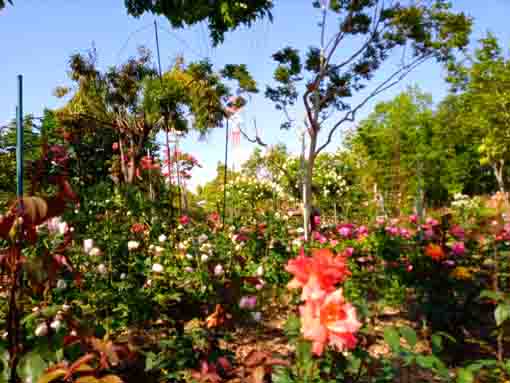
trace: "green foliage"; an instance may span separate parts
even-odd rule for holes
[[[260,0],[250,1],[244,0],[235,2],[224,0],[212,2],[208,0],[190,1],[184,1],[180,2],[165,0],[158,0],[154,1],[144,0],[124,0],[128,13],[136,17],[140,16],[146,12],[164,16],[168,19],[172,27],[179,28],[196,24],[205,20],[209,28],[212,41],[216,45],[223,42],[225,33],[235,29],[241,25],[245,25],[249,26],[258,19],[268,17],[272,20],[271,10],[274,4],[269,0]]]
[[[373,76],[396,49],[407,45],[411,48],[408,55],[409,61],[396,73],[404,75],[422,60],[433,58],[443,62],[453,59],[454,48],[464,49],[467,45],[472,21],[463,14],[452,13],[448,2],[439,0],[427,5],[397,3],[379,9],[377,1],[353,2],[331,2],[329,10],[339,17],[339,32],[333,36],[332,42],[323,54],[318,47],[311,47],[306,55],[305,65],[302,66],[298,50],[291,47],[284,48],[273,55],[274,60],[278,63],[274,76],[277,86],[267,88],[266,94],[280,110],[294,104],[298,96],[298,83],[304,80],[307,88],[303,98],[310,118],[312,109],[314,117],[308,122],[315,130],[319,129],[317,116],[327,115],[328,111],[349,111],[346,119],[360,108],[351,104],[349,98],[354,94],[366,88],[372,81]],[[346,62],[335,62],[334,55],[342,40],[367,36],[365,41]],[[372,93],[372,97],[379,93],[394,78],[390,78]]]
[[[481,164],[490,165],[493,169],[500,190],[505,191],[507,179],[505,166],[509,159],[508,143],[510,97],[507,86],[510,82],[510,60],[505,57],[497,40],[490,32],[486,37],[480,40],[480,46],[471,59],[471,65],[453,64],[449,66],[450,74],[448,79],[452,86],[452,90],[458,93],[458,102],[462,107],[462,112],[459,117],[465,127],[471,131],[475,131],[475,137],[479,137],[480,141],[476,142]]]
[[[435,206],[446,203],[453,195],[460,193],[488,193],[495,190],[495,179],[488,168],[480,164],[481,157],[477,147],[481,139],[480,132],[465,126],[460,121],[463,110],[455,97],[449,97],[439,104],[437,110],[432,109],[430,96],[422,93],[416,88],[411,88],[391,101],[377,104],[375,110],[368,118],[361,122],[358,130],[348,137],[348,144],[351,154],[365,162],[360,169],[365,191],[377,186],[377,192],[383,196],[386,209],[413,207],[417,199],[424,198],[428,206]],[[419,196],[420,189],[424,197]]]
[[[390,346],[392,351],[395,356],[399,356],[403,361],[405,365],[411,365],[415,364],[424,369],[432,370],[444,379],[448,379],[449,375],[449,372],[447,368],[437,355],[433,354],[429,355],[424,355],[414,350],[417,342],[417,335],[414,329],[407,326],[403,326],[398,328],[386,327],[384,330],[384,341]],[[436,334],[435,335],[436,352],[442,351],[441,350],[438,339],[440,339],[440,335]],[[402,346],[400,342],[401,337],[405,340],[407,346]]]

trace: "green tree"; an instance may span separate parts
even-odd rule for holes
[[[497,184],[490,165],[482,164],[482,156],[478,149],[482,142],[483,136],[481,130],[472,125],[465,124],[465,107],[462,97],[455,95],[449,95],[439,104],[435,113],[435,119],[433,135],[431,143],[431,159],[438,168],[439,180],[443,188],[447,190],[450,195],[461,193],[469,195],[477,195],[490,193],[497,189]],[[427,185],[430,189],[432,185],[429,181]]]
[[[273,1],[269,0],[240,0],[236,1],[226,0],[200,0],[186,1],[164,0],[125,0],[126,7],[129,14],[137,17],[147,12],[159,15],[165,16],[174,28],[180,28],[202,22],[207,23],[212,41],[216,45],[224,40],[224,36],[226,32],[236,29],[240,25],[250,25],[258,19],[266,17],[272,20],[271,10],[273,6]]]
[[[314,7],[322,7],[323,17],[319,45],[309,49],[303,62],[298,50],[291,47],[284,48],[272,56],[278,64],[274,74],[275,86],[267,87],[266,94],[275,104],[277,108],[284,111],[289,117],[288,108],[296,104],[300,95],[300,86],[304,85],[302,100],[306,112],[305,119],[309,142],[305,179],[306,189],[304,205],[305,220],[310,216],[312,195],[311,189],[316,156],[331,143],[336,132],[346,124],[355,120],[356,115],[369,101],[401,81],[416,67],[432,59],[441,62],[447,62],[453,59],[456,49],[463,49],[468,45],[472,20],[464,14],[451,12],[451,3],[444,0],[434,0],[424,2],[404,1],[389,4],[378,0],[323,1],[314,1]],[[332,12],[339,21],[331,38],[326,39],[326,22],[328,12]],[[395,65],[388,76],[380,81],[376,75],[387,61]],[[344,44],[357,46],[344,57],[340,53]],[[320,140],[321,133],[325,133],[325,139]],[[291,126],[291,121],[284,124],[287,128]],[[399,49],[401,55],[395,56]]]
[[[12,120],[7,126],[0,127],[0,200],[6,202],[15,196],[16,190],[16,121]],[[39,157],[41,146],[41,139],[40,128],[36,123],[35,119],[30,114],[24,117],[24,158],[25,162],[24,171],[24,180],[26,185],[30,185],[31,173],[28,164]],[[45,117],[49,112],[45,111]]]
[[[406,196],[416,195],[418,184],[418,176],[423,178],[426,171],[427,158],[431,156],[430,133],[433,122],[432,99],[430,95],[421,92],[415,88],[411,88],[410,90],[399,95],[391,101],[377,104],[374,112],[370,114],[368,118],[361,122],[357,131],[351,140],[357,141],[356,145],[362,145],[369,161],[367,168],[371,170],[376,189],[383,195],[388,207],[398,208],[403,205]]]
[[[159,77],[151,62],[150,52],[141,48],[138,57],[130,59],[120,66],[101,72],[97,69],[95,54],[72,56],[70,61],[71,73],[74,89],[60,88],[55,92],[62,97],[72,91],[72,95],[66,106],[58,112],[59,122],[66,129],[64,133],[73,146],[77,155],[77,168],[83,182],[95,183],[94,170],[103,179],[113,168],[117,172],[111,176],[118,182],[133,183],[142,158],[149,152],[153,155],[156,150],[155,141],[156,134],[162,130],[189,131],[189,120],[193,121],[192,128],[204,134],[210,129],[221,126],[225,115],[225,104],[233,92],[225,82],[237,81],[237,93],[258,91],[255,83],[244,65],[228,65],[220,72],[215,72],[209,62],[205,61],[185,65],[182,59],[178,60],[174,67]]]
[[[479,130],[478,136],[482,137],[478,149],[481,155],[481,163],[491,165],[500,191],[505,192],[507,188],[507,181],[505,173],[505,169],[510,159],[510,58],[506,58],[496,38],[490,32],[486,37],[480,40],[481,45],[470,59],[470,64],[452,64],[449,69],[451,73],[448,79],[452,84],[452,90],[459,95],[459,102],[462,106],[462,122],[469,130]]]

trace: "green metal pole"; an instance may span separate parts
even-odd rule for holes
[[[18,198],[21,198],[23,194],[23,135],[23,79],[22,75],[18,75],[18,96],[17,119],[17,142],[16,146],[17,176],[17,194]]]

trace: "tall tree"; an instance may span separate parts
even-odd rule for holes
[[[5,203],[15,196],[16,190],[16,143],[17,139],[16,134],[16,121],[12,120],[7,126],[0,126],[0,200]],[[38,158],[41,152],[41,126],[38,125],[32,115],[26,115],[24,119],[24,144],[25,174],[24,181],[29,184],[31,177],[29,163]],[[44,128],[46,118],[49,112],[45,111],[45,117],[42,122],[42,128]]]
[[[108,161],[117,172],[113,179],[117,182],[134,183],[147,151],[156,151],[155,138],[158,131],[171,129],[185,133],[189,130],[188,120],[193,120],[192,128],[204,134],[210,129],[221,126],[226,113],[225,105],[235,90],[226,85],[234,82],[236,86],[235,93],[257,92],[256,84],[244,65],[228,65],[217,73],[209,62],[203,61],[185,65],[182,59],[160,77],[154,69],[149,52],[141,47],[138,57],[129,59],[126,63],[103,72],[98,70],[94,51],[86,55],[72,55],[70,62],[70,75],[74,85],[73,89],[62,87],[55,91],[61,97],[71,92],[72,96],[66,106],[58,111],[59,122],[64,128],[64,136],[73,145],[78,158],[77,169],[82,172],[82,181],[95,183],[94,178],[90,172],[99,170],[100,177],[106,175]],[[112,157],[117,163],[111,164]]]
[[[361,122],[356,133],[351,139],[364,146],[370,163],[367,168],[372,170],[374,180],[377,185],[377,189],[385,198],[387,202],[386,206],[398,209],[409,195],[415,195],[418,184],[418,177],[424,177],[426,155],[431,155],[430,144],[427,133],[431,130],[433,122],[433,113],[431,108],[432,100],[431,96],[423,93],[416,88],[412,88],[390,101],[377,104],[374,112],[370,114],[368,118]]]
[[[453,92],[459,94],[458,103],[462,105],[462,122],[467,128],[479,130],[479,134],[482,138],[478,148],[481,155],[482,164],[489,164],[492,168],[500,191],[505,192],[507,188],[507,182],[505,172],[506,166],[510,160],[510,58],[505,57],[495,36],[489,33],[486,37],[480,40],[480,46],[472,57],[468,60],[468,64],[452,64],[449,68],[451,73],[448,79],[451,83]]]
[[[180,28],[202,22],[207,23],[212,41],[216,45],[224,40],[224,36],[226,32],[236,29],[240,25],[250,25],[258,19],[266,17],[272,20],[271,10],[273,6],[273,0],[217,0],[213,1],[209,0],[177,1],[173,0],[124,0],[129,14],[137,17],[147,12],[166,17],[174,28]]]
[[[305,226],[309,227],[308,219],[310,215],[312,203],[312,193],[311,189],[315,160],[318,154],[332,142],[335,133],[347,123],[354,121],[357,113],[372,99],[401,81],[415,68],[432,59],[441,62],[452,60],[456,49],[463,49],[467,46],[471,29],[471,19],[462,13],[452,13],[450,2],[442,0],[386,2],[382,0],[323,0],[314,2],[315,8],[322,8],[322,18],[319,45],[309,48],[303,65],[298,49],[287,47],[272,55],[278,64],[274,76],[277,86],[267,87],[266,95],[276,104],[277,109],[286,111],[298,101],[300,86],[304,83],[304,91],[301,97],[306,113],[305,118],[309,142],[305,179],[305,191],[304,206]],[[327,16],[330,11],[338,22],[331,37],[327,39]],[[389,69],[388,75],[379,81],[381,70],[386,62],[393,64]],[[340,57],[344,45],[357,47]],[[325,140],[320,141],[320,133],[325,133]],[[400,55],[389,59],[400,50]],[[288,121],[283,127],[291,126]]]

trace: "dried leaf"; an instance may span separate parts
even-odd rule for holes
[[[123,383],[122,379],[115,375],[107,375],[99,380],[99,382],[104,383]]]
[[[251,374],[251,383],[264,383],[265,371],[265,370],[264,366],[259,366],[253,370]]]
[[[62,378],[66,375],[67,371],[66,369],[62,368],[49,372],[48,372],[44,374],[38,379],[37,383],[50,383],[55,380]]]
[[[265,364],[271,366],[277,366],[275,365],[282,366],[290,366],[290,362],[286,360],[277,358],[271,358],[267,360]]]
[[[87,365],[87,363],[95,359],[97,355],[90,353],[83,356],[76,361],[70,366],[66,375],[63,380],[67,380],[72,377],[72,375],[76,372],[82,371],[87,370],[92,370],[92,368],[91,367]]]
[[[100,381],[94,377],[92,376],[83,376],[85,377],[81,377],[76,380],[75,383],[100,383]]]
[[[108,360],[110,364],[115,366],[119,363],[119,359],[114,349],[114,345],[112,341],[104,342],[99,339],[95,338],[91,338],[90,343],[94,349],[95,350],[104,355],[107,356]]]
[[[221,305],[217,304],[214,312],[206,318],[206,322],[207,328],[212,328],[217,327],[225,322],[225,312]]]
[[[266,360],[270,358],[270,355],[266,352],[262,351],[252,350],[246,357],[244,361],[244,365],[249,368],[255,367],[259,365],[263,364],[267,361]]]

